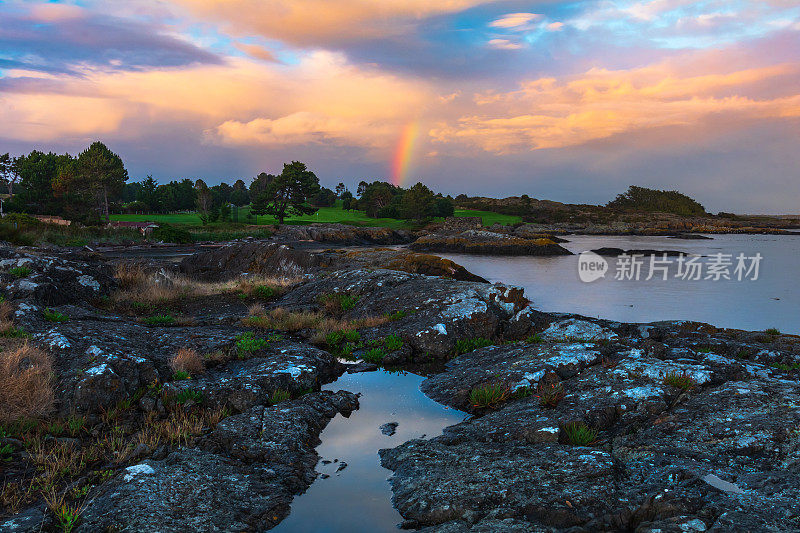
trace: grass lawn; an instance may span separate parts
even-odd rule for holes
[[[496,223],[504,225],[512,225],[521,222],[522,220],[521,216],[507,215],[488,211],[470,210],[464,210],[458,209],[454,212],[456,217],[482,217],[483,225],[486,226],[490,226]]]
[[[113,221],[140,222],[150,222],[176,224],[201,225],[202,223],[199,216],[195,213],[178,213],[176,214],[111,214],[109,218]]]
[[[290,224],[327,223],[339,223],[363,226],[387,227],[395,229],[405,229],[413,227],[408,221],[388,218],[378,219],[367,217],[363,211],[344,211],[341,207],[341,203],[337,202],[337,206],[320,208],[314,215],[307,215],[296,217],[286,217],[285,222]],[[180,213],[178,214],[119,214],[111,215],[112,221],[119,221],[150,222],[201,226],[201,221],[197,213]],[[513,224],[521,221],[520,217],[500,214],[487,211],[467,210],[456,210],[455,217],[482,217],[484,225],[489,226],[497,222],[503,224]],[[246,217],[249,212],[249,207],[244,207],[239,210],[239,223],[256,223],[253,221],[248,221]],[[258,216],[258,225],[273,224],[277,221],[270,216]]]

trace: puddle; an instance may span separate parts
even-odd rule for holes
[[[418,390],[423,377],[408,373],[391,373],[380,370],[375,372],[352,374],[345,374],[338,380],[325,386],[326,390],[346,390],[362,394],[359,410],[353,412],[349,419],[338,415],[321,434],[322,444],[316,449],[321,458],[316,470],[331,477],[319,476],[306,493],[294,499],[289,516],[271,531],[280,532],[383,532],[395,531],[402,518],[391,504],[391,491],[387,480],[392,472],[381,467],[377,450],[397,446],[408,440],[425,436],[429,438],[440,435],[443,428],[462,421],[467,414],[434,402]],[[382,434],[381,426],[390,422],[398,423],[393,436]],[[343,461],[348,466],[339,470]]]

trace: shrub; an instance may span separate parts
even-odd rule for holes
[[[24,266],[18,266],[10,269],[9,272],[12,276],[18,279],[27,277],[32,271],[30,267]]]
[[[781,334],[780,330],[776,328],[769,328],[765,330],[765,334],[773,336],[776,336]]]
[[[252,294],[256,298],[264,300],[269,300],[275,298],[277,295],[277,291],[272,287],[265,285],[258,285],[253,289]]]
[[[11,338],[29,338],[32,336],[21,328],[15,327],[12,322],[4,322],[0,321],[0,337]]]
[[[143,319],[144,323],[151,326],[169,326],[175,324],[175,319],[172,315],[168,314],[162,314],[158,315],[152,315]]]
[[[595,442],[598,434],[597,430],[589,428],[584,422],[572,422],[563,426],[563,432],[568,443],[577,446],[587,446]]]
[[[455,355],[458,355],[470,352],[480,348],[492,345],[492,341],[488,339],[480,337],[470,339],[465,339],[457,340],[455,346]]]
[[[201,356],[195,350],[185,347],[178,350],[174,357],[169,360],[170,367],[177,377],[178,373],[187,374],[186,378],[202,373],[204,370],[204,362]]]
[[[255,337],[252,332],[245,332],[236,337],[236,346],[240,359],[245,355],[250,354],[266,346],[268,342],[266,339]]]
[[[60,531],[64,533],[72,533],[78,525],[83,508],[80,504],[69,504],[66,502],[65,495],[56,496],[54,492],[45,498],[45,502],[55,518],[56,523]]]
[[[388,313],[384,316],[390,321],[396,321],[401,319],[413,313],[406,310],[400,310],[392,313]]]
[[[55,322],[59,323],[68,321],[69,319],[67,315],[59,312],[50,308],[46,308],[43,312],[43,317],[46,321]]]
[[[388,335],[384,340],[384,346],[388,352],[399,350],[403,346],[403,342],[401,338],[397,335]]]
[[[663,384],[685,390],[691,390],[696,384],[695,380],[685,372],[677,372],[671,371],[666,374],[663,381]]]
[[[319,298],[320,303],[323,304],[326,313],[335,316],[339,316],[353,309],[358,301],[359,297],[346,293],[334,293],[322,295]]]
[[[470,403],[473,408],[493,408],[504,402],[510,397],[511,393],[509,386],[502,383],[489,383],[473,388],[470,393]]]
[[[386,355],[382,348],[375,348],[369,349],[363,356],[363,360],[372,363],[379,364],[382,362]]]
[[[175,404],[180,405],[187,403],[191,401],[195,403],[202,403],[203,399],[203,396],[201,392],[194,389],[183,389],[176,395],[173,398]]]
[[[536,344],[541,343],[544,341],[539,333],[535,333],[537,334],[532,335],[527,338],[525,342],[531,344]]]
[[[537,388],[537,396],[540,401],[540,406],[548,408],[555,408],[565,396],[565,392],[561,383],[552,384],[548,385],[543,383],[540,383]]]
[[[173,379],[177,381],[186,380],[191,378],[191,376],[188,372],[184,371],[176,371],[173,375]]]
[[[269,398],[269,405],[275,405],[284,401],[291,399],[291,394],[289,391],[282,389],[277,389],[272,392]]]
[[[8,422],[23,418],[32,418],[49,413],[53,405],[54,395],[52,384],[52,362],[50,356],[44,352],[32,346],[26,344],[14,350],[0,353],[0,422]]]
[[[530,387],[526,386],[522,386],[513,391],[513,397],[516,399],[522,399],[533,395],[533,392]]]
[[[186,230],[167,224],[162,224],[152,232],[152,238],[159,241],[181,244],[188,244],[193,242],[192,235]]]

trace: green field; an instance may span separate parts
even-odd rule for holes
[[[461,210],[459,209],[455,211],[455,217],[482,217],[483,225],[486,226],[490,226],[496,223],[504,225],[511,225],[522,222],[522,218],[520,216],[508,215],[487,211],[471,210]]]
[[[344,211],[337,201],[337,206],[319,208],[316,214],[297,217],[287,217],[284,222],[289,224],[328,223],[339,223],[363,226],[386,227],[397,229],[410,228],[414,226],[407,221],[388,218],[377,219],[368,217],[361,211]],[[152,222],[198,226],[202,224],[199,216],[195,213],[179,213],[177,214],[119,214],[111,215],[112,221]],[[482,217],[484,225],[489,226],[495,223],[510,225],[521,221],[520,217],[500,214],[486,211],[466,210],[456,210],[455,217]],[[250,207],[244,207],[239,210],[239,223],[254,223],[246,219]],[[258,225],[275,224],[276,220],[270,216],[258,216]]]

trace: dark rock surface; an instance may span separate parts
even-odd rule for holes
[[[116,285],[113,277],[113,269],[97,255],[81,251],[67,251],[52,249],[43,250],[5,246],[0,248],[0,279],[7,297],[42,305],[60,305],[98,299],[108,294]]]
[[[263,275],[275,277],[298,278],[320,272],[352,268],[384,268],[412,273],[451,278],[456,280],[486,282],[486,280],[469,272],[461,266],[449,260],[426,254],[415,253],[405,250],[380,248],[349,250],[327,250],[315,253],[305,250],[294,249],[288,245],[258,241],[235,243],[219,247],[193,255],[182,260],[178,267],[179,271],[186,275],[207,280],[230,279],[245,275]]]
[[[257,531],[271,528],[288,515],[292,496],[304,491],[315,479],[314,470],[318,457],[314,449],[319,443],[319,433],[338,412],[348,416],[359,404],[354,394],[342,391],[335,393],[325,391],[307,395],[297,400],[270,407],[257,406],[246,412],[223,420],[199,449],[180,448],[161,460],[151,459],[127,468],[96,491],[82,516],[82,523],[78,531],[161,531],[165,532],[198,531]]]
[[[324,259],[320,256],[303,251],[296,250],[287,245],[260,241],[252,241],[243,243],[233,243],[190,256],[182,260],[179,265],[179,271],[183,274],[201,279],[213,280],[228,279],[247,274],[267,274],[278,277],[300,277],[316,270],[324,263]]]
[[[474,414],[431,440],[416,439],[380,453],[383,465],[392,470],[393,501],[409,528],[446,532],[533,531],[800,531],[800,337],[774,333],[727,330],[688,321],[630,324],[533,310],[519,289],[507,285],[449,279],[381,267],[409,253],[393,250],[311,252],[253,242],[224,247],[185,261],[182,269],[204,279],[222,279],[247,272],[299,278],[281,297],[257,305],[306,312],[357,329],[362,343],[351,355],[357,357],[395,335],[403,345],[386,354],[380,365],[414,369],[427,362],[423,392],[439,402]],[[265,531],[286,517],[293,497],[314,482],[320,431],[339,413],[347,417],[359,404],[352,392],[319,391],[345,371],[375,371],[377,362],[342,365],[327,344],[311,345],[314,330],[279,331],[244,326],[249,301],[230,294],[208,294],[181,301],[182,323],[152,327],[103,300],[114,289],[113,266],[90,254],[0,247],[5,295],[15,325],[52,356],[56,420],[79,415],[85,425],[72,434],[53,432],[47,419],[41,434],[8,434],[0,443],[12,447],[3,468],[2,489],[35,481],[47,467],[36,450],[92,452],[79,458],[92,465],[73,477],[60,471],[52,487],[82,506],[79,531]],[[0,509],[1,531],[48,531],[56,528],[54,515],[38,495],[22,501],[15,514]],[[196,351],[206,367],[189,376],[179,376],[169,361],[182,348]],[[26,289],[7,271],[16,266],[30,266],[26,279],[46,287],[65,285],[54,301],[45,292]],[[335,315],[325,314],[324,295],[347,295],[353,305]],[[492,384],[503,396],[488,408],[473,397],[473,391]],[[44,306],[53,306],[69,319],[54,323],[44,317]],[[590,433],[583,446],[572,443],[576,426]],[[545,405],[545,396],[558,389],[564,396]],[[147,271],[162,282],[159,267]],[[391,413],[371,425],[393,420]]]
[[[498,284],[490,285],[483,283],[455,281],[389,270],[345,270],[334,272],[299,286],[274,304],[289,309],[317,309],[321,294],[346,294],[358,299],[356,304],[343,318],[353,319],[379,317],[398,312],[406,313],[402,319],[380,325],[369,331],[370,335],[383,336],[391,334],[400,336],[411,351],[401,354],[393,362],[419,362],[451,356],[458,340],[493,337],[501,331],[502,324],[512,318],[515,312],[527,304],[520,289]]]
[[[331,223],[323,224],[295,225],[286,225],[279,227],[274,236],[275,240],[292,242],[305,241],[314,241],[323,243],[355,245],[377,244],[382,245],[407,243],[414,239],[411,232],[381,227],[365,227]]]
[[[509,392],[528,390],[533,394],[512,395],[496,410],[475,410],[478,416],[446,429],[442,436],[429,440],[415,440],[381,453],[384,466],[393,470],[394,503],[412,528],[430,526],[432,531],[733,531],[779,531],[800,529],[800,514],[793,502],[800,494],[800,431],[800,384],[769,364],[777,358],[799,359],[796,342],[785,352],[765,348],[745,334],[680,323],[641,326],[637,332],[624,325],[571,319],[552,323],[535,343],[488,347],[457,357],[442,372],[423,382],[422,389],[429,395],[454,407],[469,408],[469,392],[486,382],[506,384]],[[597,433],[589,447],[572,445],[565,429],[577,421]],[[542,404],[537,384],[559,384],[565,395],[553,408]],[[687,377],[692,386],[686,391],[671,384],[670,377]],[[580,339],[574,334],[581,330],[592,337]]]

